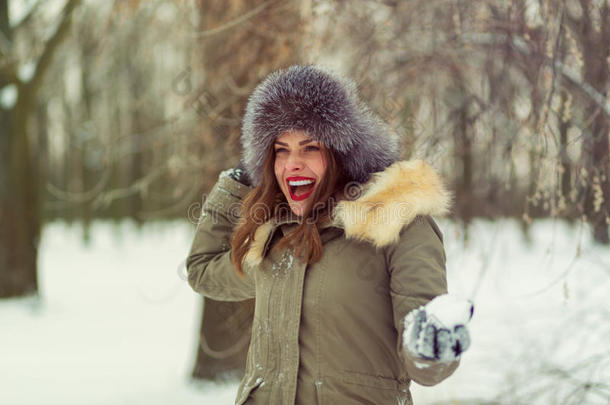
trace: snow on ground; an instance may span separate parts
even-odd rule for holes
[[[116,225],[97,221],[92,227],[90,244],[83,243],[81,227],[55,223],[45,227],[40,246],[40,299],[31,298],[0,301],[0,404],[161,404],[174,403],[200,405],[233,404],[237,382],[199,387],[188,383],[195,352],[201,301],[184,280],[184,261],[195,229],[189,223],[149,224],[138,230],[129,220]],[[450,291],[475,301],[475,313],[471,323],[472,345],[454,376],[434,387],[412,386],[415,405],[435,404],[445,400],[464,405],[475,399],[501,399],[508,404],[607,404],[609,398],[601,396],[599,383],[610,382],[610,351],[607,338],[610,334],[610,248],[592,244],[589,229],[548,220],[533,223],[529,244],[524,241],[514,221],[474,221],[468,243],[464,246],[462,230],[454,223],[438,220],[445,237]],[[590,381],[588,390],[578,388]]]
[[[471,324],[472,348],[463,355],[462,363],[453,376],[433,388],[414,386],[415,403],[428,404],[438,400],[463,399],[500,399],[506,404],[610,404],[610,349],[608,338],[610,334],[610,301],[607,296],[610,289],[610,248],[593,244],[589,228],[546,220],[534,224],[530,233],[531,245],[522,239],[517,222],[510,221],[476,221],[470,229],[471,241],[465,246],[460,240],[464,233],[454,224],[438,221],[445,235],[449,290],[475,301],[474,316]],[[582,386],[587,382],[606,384],[605,389],[597,387],[583,392]],[[600,389],[606,396],[599,396]]]

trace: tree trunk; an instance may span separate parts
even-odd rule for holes
[[[571,124],[571,114],[572,110],[571,101],[571,95],[566,89],[562,88],[559,91],[560,101],[558,115],[560,142],[559,156],[560,162],[559,194],[565,203],[565,208],[571,200],[570,195],[572,188],[572,165],[568,153],[568,130]],[[561,62],[565,63],[567,48],[565,30],[565,26],[560,32],[561,37],[560,40],[558,57]],[[569,218],[572,214],[569,212],[562,213]]]
[[[242,117],[248,96],[259,82],[271,71],[299,62],[302,53],[301,34],[306,22],[301,14],[303,1],[262,3],[254,0],[201,0],[201,54],[202,66],[190,70],[205,72],[205,83],[200,84],[192,94],[187,94],[200,118],[200,134],[203,151],[202,161],[209,165],[204,172],[213,173],[236,164],[240,153],[239,140]],[[243,375],[253,315],[253,300],[239,303],[215,301],[205,298],[200,340],[196,362],[192,375],[199,379],[216,379],[225,375]],[[210,175],[202,188],[202,193],[211,185],[215,177]],[[236,25],[230,25],[236,21],[240,22]]]
[[[216,380],[231,377],[242,378],[250,338],[254,307],[254,299],[240,303],[230,302],[222,302],[204,298],[203,315],[200,330],[198,353],[197,361],[192,374],[194,378]]]
[[[27,136],[27,110],[22,101],[27,99],[28,95],[23,93],[24,88],[13,83],[17,88],[18,94],[15,106],[10,110],[0,109],[0,127],[2,131],[0,137],[0,215],[0,284],[0,298],[6,298],[37,293],[36,261],[38,240],[40,228],[37,185],[38,179],[34,174]],[[0,5],[0,31],[10,41],[12,37],[8,19],[8,3],[3,1]],[[8,84],[4,74],[0,79],[0,88]]]
[[[571,181],[571,173],[572,169],[570,159],[567,152],[568,146],[568,132],[570,121],[568,116],[569,112],[566,110],[571,107],[566,103],[569,95],[564,89],[560,93],[559,125],[560,143],[560,148],[559,155],[561,171],[560,174],[560,194],[566,203],[570,201],[570,193],[572,188]]]
[[[467,91],[462,85],[464,81],[463,77],[456,71],[454,75],[454,90],[449,93],[451,98],[455,100],[452,104],[452,109],[451,114],[453,117],[454,157],[456,162],[460,168],[460,175],[456,176],[455,184],[456,210],[457,217],[462,220],[465,232],[465,240],[468,240],[468,228],[473,218],[476,207],[476,197],[473,190],[473,164],[474,160],[473,156],[472,145],[473,140],[469,114],[469,104]]]
[[[41,227],[41,209],[39,191],[43,182],[33,158],[29,140],[28,123],[36,108],[38,94],[55,52],[68,34],[72,13],[81,0],[69,0],[64,8],[62,19],[56,31],[47,42],[37,63],[35,71],[29,82],[22,82],[17,78],[16,67],[10,64],[5,64],[0,72],[0,89],[9,84],[16,86],[17,96],[14,106],[8,110],[0,109],[0,206],[0,283],[0,298],[6,298],[34,294],[38,292],[37,273],[37,253]],[[9,43],[13,40],[8,18],[8,1],[0,2],[0,30]]]
[[[586,183],[584,211],[593,226],[594,239],[598,242],[605,244],[610,243],[608,228],[609,226],[608,220],[610,213],[610,172],[609,153],[610,119],[594,102],[590,102],[587,114],[594,117],[590,127],[585,129],[582,150],[584,164],[589,176]],[[581,34],[583,45],[584,79],[601,94],[606,96],[608,91],[607,87],[610,76],[608,60],[610,56],[610,4],[606,1],[600,10],[601,20],[599,32],[593,26],[591,19],[591,8],[585,9],[583,15],[584,19]]]
[[[473,163],[472,144],[471,136],[469,132],[467,105],[466,101],[459,107],[458,116],[458,128],[456,128],[456,133],[458,149],[458,158],[461,163],[462,171],[461,179],[456,190],[458,196],[461,217],[466,227],[472,221],[475,198],[473,194],[473,172],[472,167]]]

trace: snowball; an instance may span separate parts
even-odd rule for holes
[[[426,305],[425,304],[425,309],[428,316],[434,318],[445,327],[451,329],[457,325],[464,325],[471,319],[474,307],[472,302],[461,297],[451,294],[445,294],[435,298]]]

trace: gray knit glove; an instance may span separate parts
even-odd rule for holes
[[[472,316],[474,307],[471,301],[445,294],[435,298],[424,306],[412,311],[404,318],[403,347],[410,352],[413,356],[428,360],[443,362],[451,362],[458,359],[463,352],[467,350],[470,345],[470,337],[467,326]]]
[[[228,176],[235,180],[247,186],[251,187],[251,182],[249,177],[247,174],[243,160],[240,160],[236,167],[229,170]]]

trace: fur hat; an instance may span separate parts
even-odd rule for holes
[[[304,130],[309,136],[335,151],[341,165],[351,180],[363,183],[369,179],[372,173],[383,170],[398,159],[399,151],[398,138],[389,131],[387,126],[358,99],[355,83],[311,65],[300,66],[294,65],[284,70],[280,70],[272,73],[256,87],[249,99],[243,121],[241,139],[244,152],[243,160],[245,168],[253,185],[258,185],[262,179],[262,165],[265,155],[278,136],[289,130]]]

